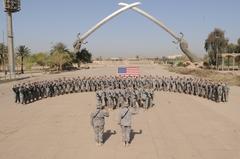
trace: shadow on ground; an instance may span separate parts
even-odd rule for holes
[[[103,143],[106,143],[109,138],[113,135],[116,135],[117,134],[115,130],[111,131],[113,130],[106,130],[108,131],[104,132],[103,137]]]
[[[133,139],[134,141],[135,135],[139,135],[142,134],[142,130],[141,129],[137,132],[136,132],[133,130],[131,130],[130,139],[130,143],[132,143]]]

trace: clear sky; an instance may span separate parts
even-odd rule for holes
[[[14,26],[15,46],[22,45],[28,46],[34,52],[49,51],[52,45],[58,42],[62,42],[66,44],[70,50],[73,50],[72,45],[76,38],[77,32],[84,33],[103,18],[120,8],[117,3],[121,2],[131,3],[137,1],[129,0],[37,0],[22,0],[22,10],[18,13],[14,13]],[[216,27],[223,29],[230,41],[235,43],[240,36],[240,22],[239,18],[240,12],[240,0],[147,0],[140,0],[141,4],[139,7],[162,21],[172,30],[177,33],[182,32],[185,34],[185,38],[188,42],[192,51],[200,56],[205,55],[204,46],[204,42],[210,32]],[[171,42],[175,40],[168,34],[156,25],[144,17],[133,11],[129,10],[110,21],[94,33],[87,39],[88,43],[86,46],[95,57],[99,56],[112,57],[134,57],[137,55],[148,57],[153,57],[176,54],[180,53],[179,48]],[[2,42],[3,32],[5,32],[5,42],[6,40],[6,16],[3,10],[3,6],[1,3],[0,10],[0,42]]]

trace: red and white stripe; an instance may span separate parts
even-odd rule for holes
[[[140,74],[139,67],[126,67],[127,71],[126,69],[126,73],[125,76],[140,76]]]

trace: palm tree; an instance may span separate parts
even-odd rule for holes
[[[0,43],[0,67],[1,65],[3,69],[1,70],[5,70],[5,65],[8,59],[7,52],[7,46],[6,46],[2,43]]]
[[[24,62],[24,58],[28,56],[29,56],[30,52],[30,49],[24,45],[20,45],[17,49],[17,53],[16,53],[19,58],[20,56],[21,60],[21,74],[24,74],[24,70],[23,67],[24,63],[22,62]]]

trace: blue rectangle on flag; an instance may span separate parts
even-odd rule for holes
[[[127,72],[127,68],[125,67],[119,67],[118,70],[118,74],[126,74]]]

